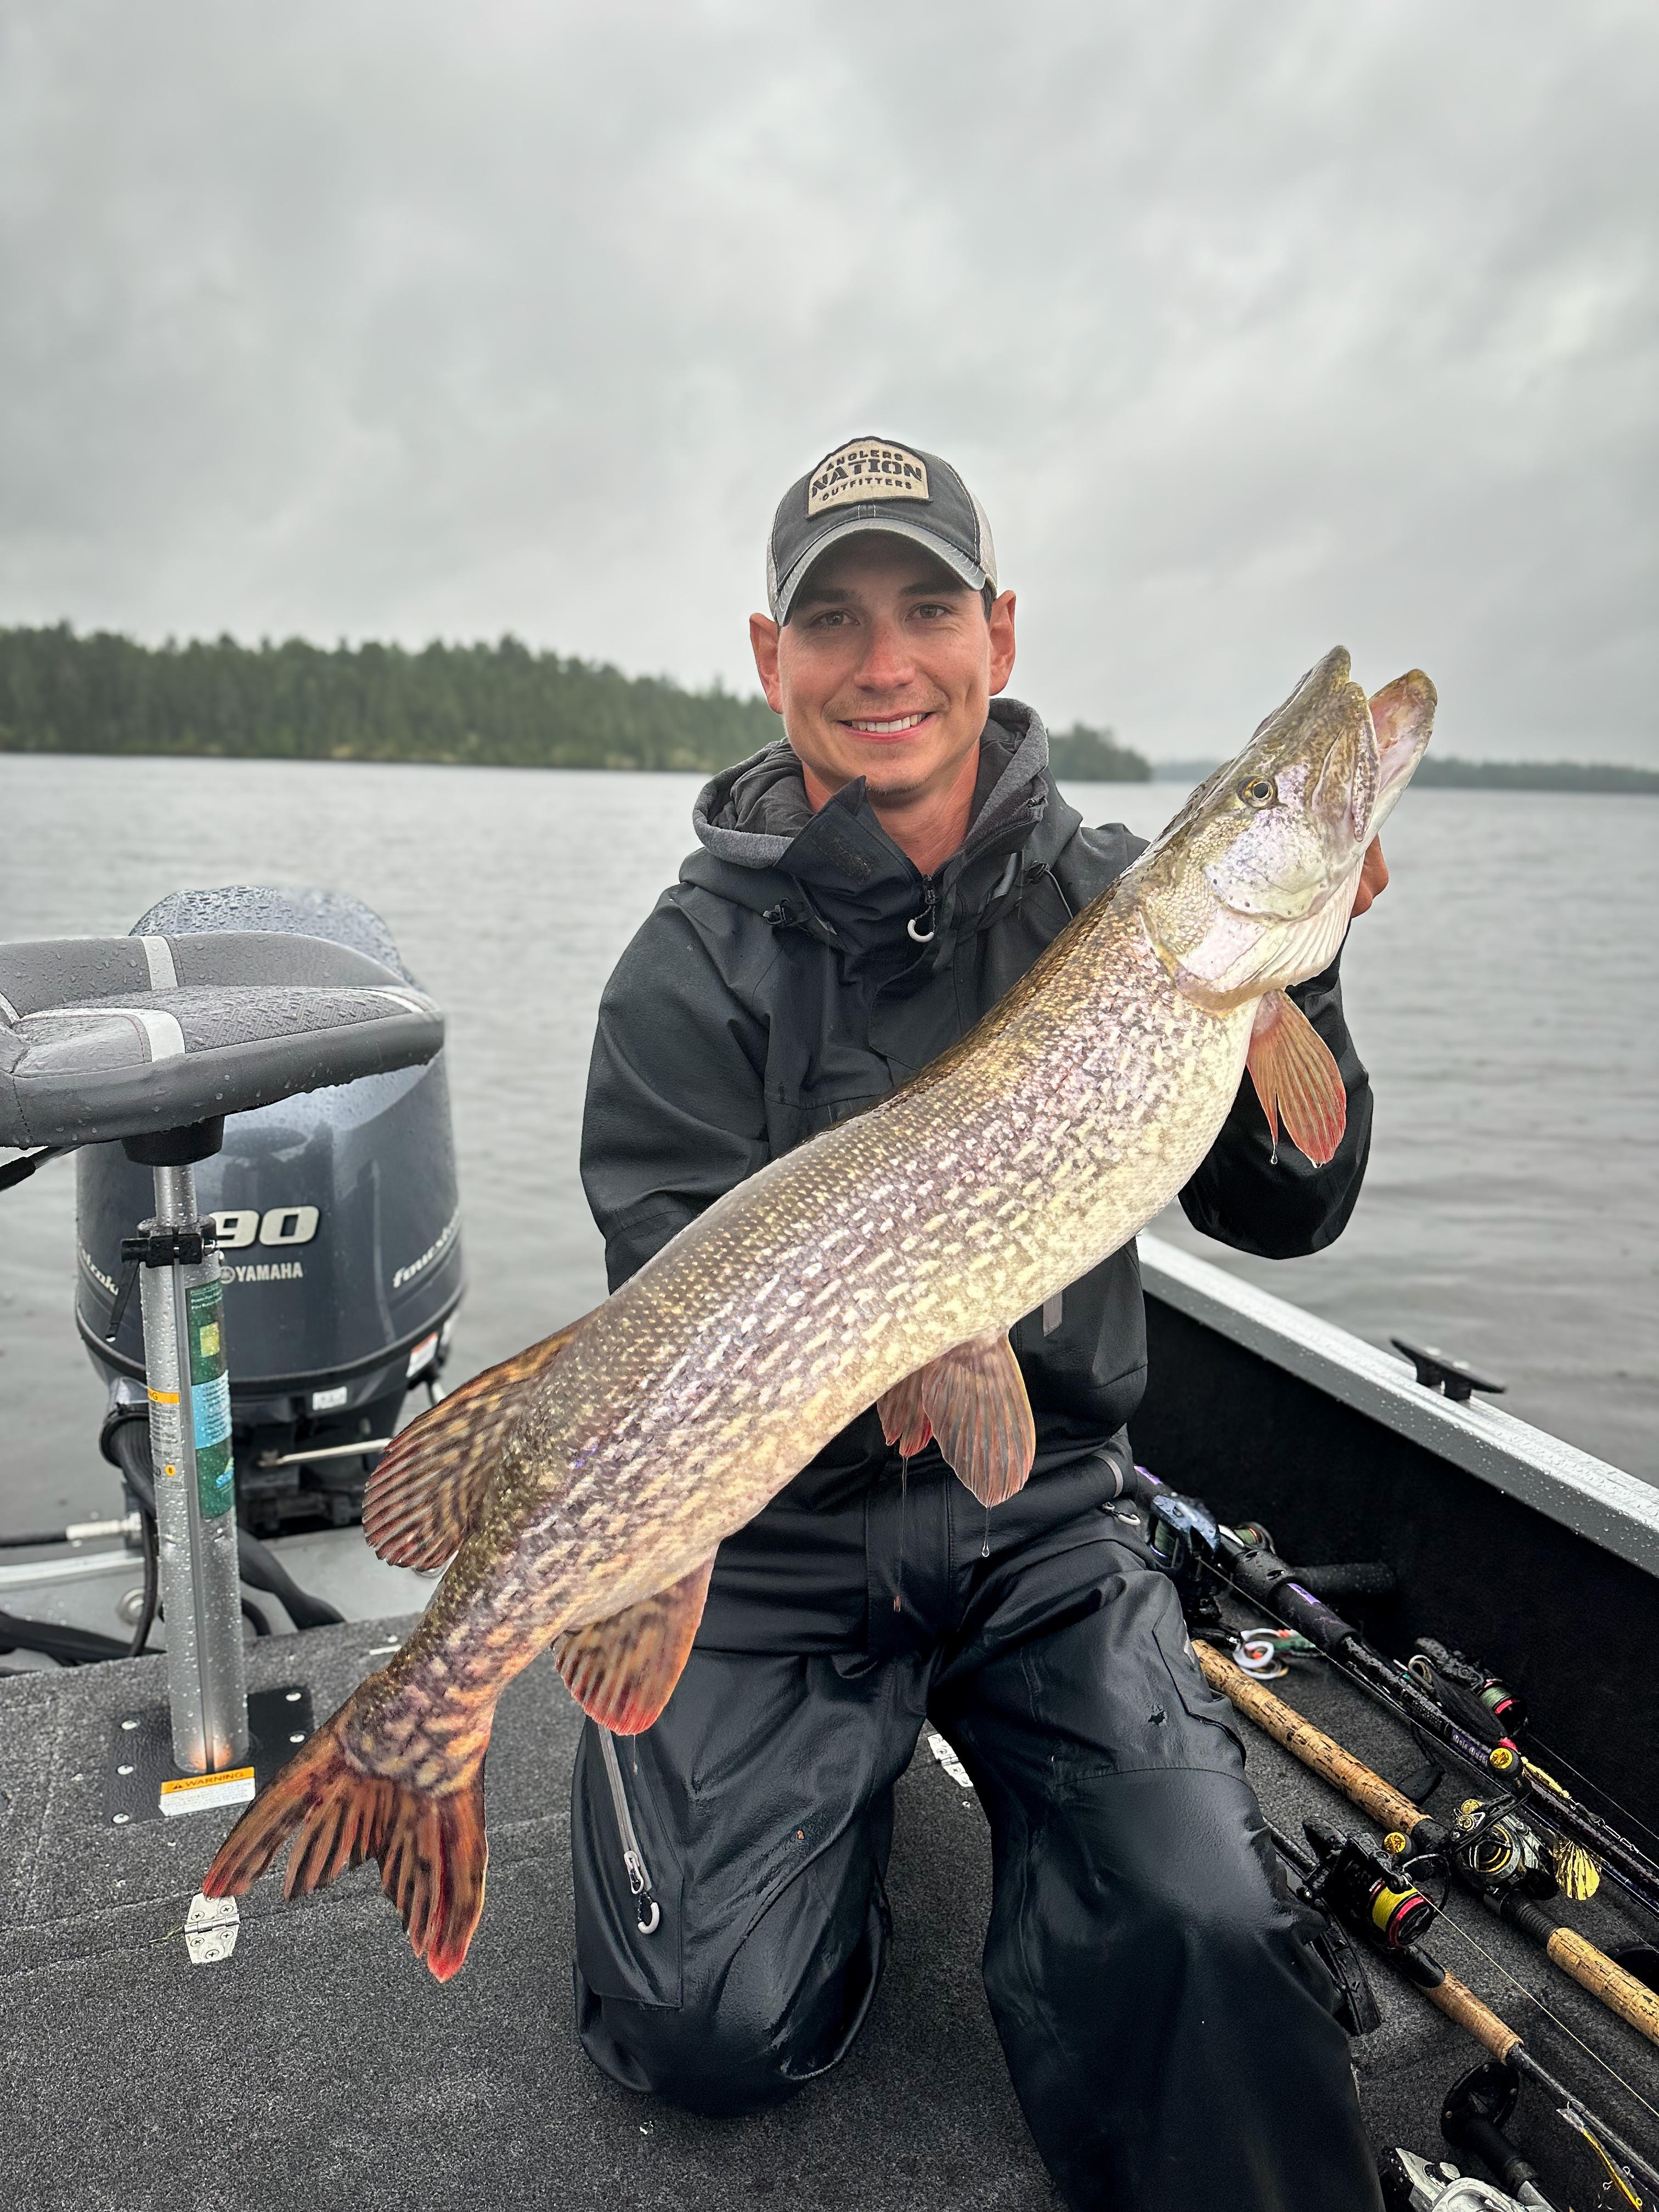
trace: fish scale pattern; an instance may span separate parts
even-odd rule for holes
[[[1346,926],[1366,835],[1399,795],[1432,722],[1433,686],[1413,672],[1377,697],[1394,752],[1391,787],[1374,807],[1379,755],[1370,708],[1340,647],[1324,658],[1234,763],[1195,793],[1153,848],[1077,919],[969,1035],[890,1098],[774,1163],[711,1206],[582,1325],[526,1400],[470,1535],[416,1634],[361,1698],[349,1731],[368,1768],[417,1753],[423,1729],[471,1747],[502,1685],[556,1633],[608,1620],[696,1570],[850,1420],[898,1382],[957,1346],[1005,1329],[1126,1242],[1183,1185],[1211,1146],[1242,1077],[1257,1000],[1322,967]]]
[[[893,1097],[775,1163],[710,1207],[592,1316],[467,1386],[453,1407],[412,1425],[378,1471],[369,1516],[384,1552],[436,1563],[454,1531],[471,1527],[419,1627],[387,1667],[362,1684],[243,1814],[203,1880],[209,1896],[242,1894],[291,1834],[290,1894],[373,1854],[417,1951],[441,1980],[459,1971],[484,1898],[483,1761],[496,1698],[556,1636],[560,1668],[592,1713],[623,1731],[649,1726],[684,1663],[718,1541],[746,1522],[853,1416],[950,1350],[994,1336],[1127,1241],[1184,1183],[1208,1151],[1239,1084],[1259,999],[1320,971],[1351,912],[1365,839],[1395,803],[1430,735],[1436,695],[1413,671],[1366,702],[1340,647],[1327,655],[1234,763],[1197,791],[1155,846],[1076,920],[975,1030]]]
[[[458,1753],[474,1741],[468,1681],[494,1699],[508,1650],[530,1657],[556,1629],[616,1614],[702,1561],[879,1393],[958,1344],[1006,1328],[1126,1241],[1188,1180],[1212,1141],[1241,1078],[1252,1012],[1206,1014],[1177,991],[1148,942],[1129,878],[1056,941],[1035,969],[952,1053],[889,1100],[780,1160],[721,1200],[618,1292],[554,1363],[513,1433],[477,1533],[460,1552],[428,1613],[422,1669],[392,1662],[386,1695],[359,1716],[378,1765],[419,1735],[441,1705]]]

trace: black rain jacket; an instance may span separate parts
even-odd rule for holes
[[[708,782],[694,805],[695,851],[623,954],[602,996],[586,1097],[580,1168],[614,1289],[723,1193],[806,1138],[885,1096],[957,1041],[1023,975],[1062,927],[1146,849],[1122,825],[1087,829],[1052,782],[1044,725],[1029,707],[998,698],[983,733],[974,811],[963,847],[927,878],[881,829],[860,781],[813,814],[794,754],[782,739]],[[1336,964],[1291,993],[1335,1055],[1347,1091],[1347,1130],[1334,1159],[1321,1170],[1285,1143],[1273,1164],[1266,1121],[1247,1076],[1212,1150],[1180,1197],[1194,1225],[1235,1248],[1273,1258],[1304,1255],[1330,1244],[1349,1219],[1364,1175],[1372,1121],[1370,1083],[1346,1034]],[[1011,1333],[1036,1419],[1036,1480],[1101,1449],[1132,1417],[1145,1387],[1146,1330],[1137,1256],[1132,1243],[1065,1291],[1059,1325],[1045,1334],[1040,1311]],[[895,1467],[872,1408],[840,1433],[775,1503],[794,1508],[836,1510]]]

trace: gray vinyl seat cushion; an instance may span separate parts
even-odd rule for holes
[[[0,1146],[74,1146],[155,1132],[268,1104],[291,1095],[428,1061],[442,1046],[443,1019],[434,1003],[386,961],[328,937],[298,933],[294,912],[260,915],[276,927],[210,929],[118,939],[70,939],[0,945]]]

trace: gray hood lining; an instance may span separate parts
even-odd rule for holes
[[[784,867],[791,844],[813,819],[799,763],[786,738],[780,738],[757,754],[720,773],[703,787],[693,805],[693,829],[702,848],[719,860],[756,870]],[[981,762],[988,754],[1002,763],[988,790],[976,805],[963,852],[989,839],[1028,802],[1031,783],[1042,778],[1048,763],[1048,736],[1040,715],[1022,702],[1005,697],[993,700],[981,743]]]

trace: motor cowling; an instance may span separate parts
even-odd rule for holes
[[[437,1376],[464,1285],[459,1203],[446,1070],[441,1052],[426,1065],[305,1094],[227,1120],[223,1148],[194,1170],[199,1212],[214,1218],[222,1266],[238,1505],[245,1523],[260,1534],[302,1525],[343,1525],[361,1516],[363,1486],[379,1453],[349,1449],[392,1434],[410,1385]],[[150,1172],[128,1160],[118,1143],[86,1146],[77,1156],[77,1325],[97,1367],[114,1385],[143,1386],[143,1353],[137,1297],[130,1297],[112,1341],[109,1334],[122,1280],[121,1243],[154,1208]],[[170,895],[136,924],[133,935],[174,938],[208,929],[277,929],[332,939],[380,961],[396,978],[412,982],[381,920],[354,897],[305,889],[236,888]]]

